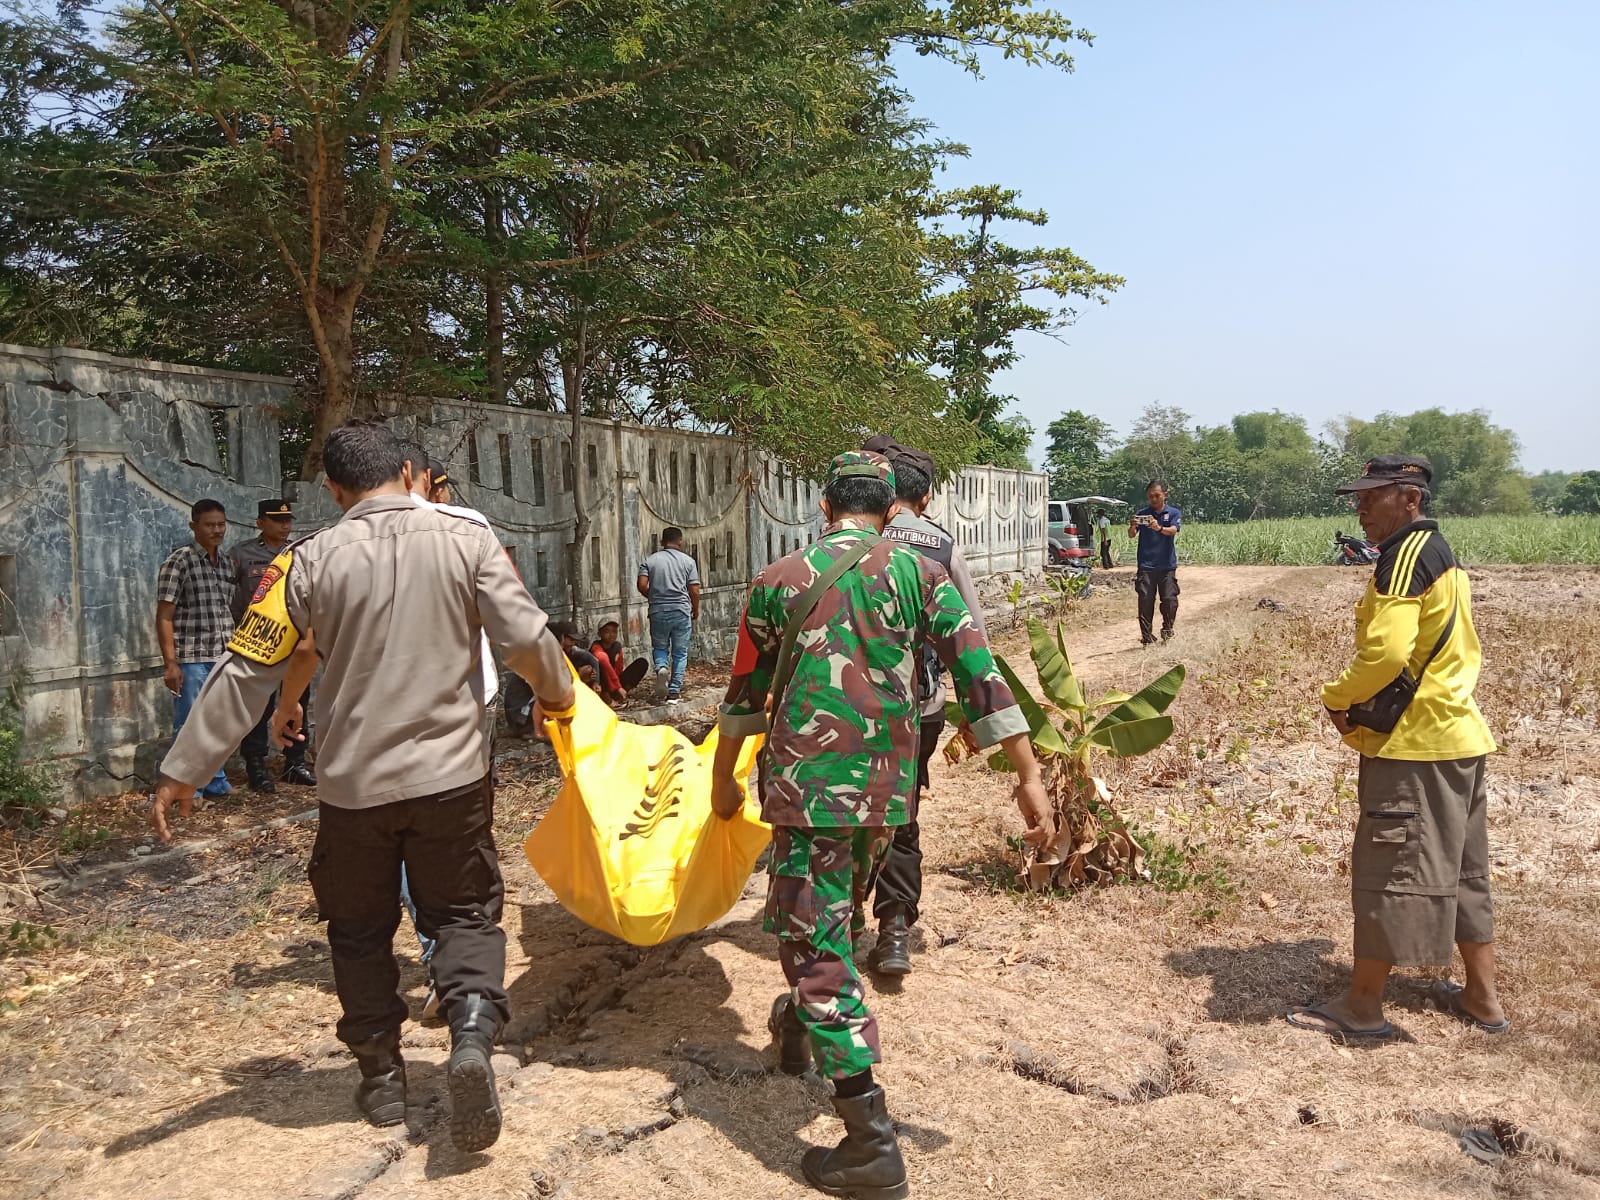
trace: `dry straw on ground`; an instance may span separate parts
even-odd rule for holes
[[[915,971],[899,992],[874,992],[887,1058],[882,1068],[918,1197],[1459,1197],[1600,1200],[1600,738],[1595,729],[1600,653],[1589,626],[1600,575],[1528,568],[1478,573],[1478,618],[1489,662],[1481,697],[1506,751],[1494,762],[1493,824],[1505,994],[1517,1031],[1491,1040],[1429,1007],[1424,972],[1401,972],[1389,995],[1403,1041],[1381,1048],[1347,1048],[1285,1026],[1283,1008],[1340,987],[1350,954],[1343,858],[1351,819],[1352,762],[1321,722],[1313,690],[1347,647],[1355,579],[1331,570],[1187,571],[1179,641],[1150,652],[1134,647],[1131,590],[1113,584],[1072,610],[1079,670],[1103,688],[1148,678],[1170,660],[1191,666],[1171,747],[1125,765],[1115,782],[1133,821],[1161,842],[1174,892],[1141,886],[1059,898],[1008,893],[1003,835],[1018,831],[1004,780],[976,764],[938,772],[924,819],[928,882]],[[770,1073],[764,1014],[782,981],[759,923],[759,879],[722,927],[643,953],[584,929],[562,912],[522,861],[516,845],[549,796],[549,775],[526,763],[503,788],[499,809],[515,1019],[504,1050],[507,1133],[488,1156],[460,1159],[443,1131],[442,1032],[411,1028],[412,1130],[397,1137],[356,1123],[348,1100],[356,1072],[333,1039],[328,960],[301,871],[311,829],[282,827],[181,863],[131,872],[78,894],[50,893],[44,913],[67,945],[0,961],[0,991],[17,1006],[0,1021],[0,1194],[9,1197],[613,1197],[810,1196],[796,1170],[802,1148],[839,1134],[818,1088]],[[409,998],[422,999],[414,945],[405,925],[396,938]],[[1503,1156],[1486,1164],[1459,1148],[1474,1129],[1489,1133]]]

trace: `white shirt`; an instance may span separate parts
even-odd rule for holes
[[[486,633],[480,632],[480,650],[485,703],[491,705],[498,694],[499,686],[491,645]],[[492,525],[485,516],[476,510],[464,507],[432,503],[413,492],[409,494],[414,505],[432,509],[468,519],[492,530]]]

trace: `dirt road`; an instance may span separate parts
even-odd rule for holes
[[[1131,584],[1113,581],[1069,613],[1074,659],[1095,682],[1137,681],[1179,658],[1191,667],[1172,746],[1113,775],[1129,815],[1169,843],[1190,882],[1049,899],[1007,893],[1004,835],[1017,829],[1004,779],[975,764],[940,770],[925,823],[927,885],[914,972],[901,990],[873,990],[886,1056],[881,1069],[918,1197],[1343,1197],[1600,1199],[1600,808],[1592,685],[1557,710],[1539,671],[1596,679],[1600,652],[1561,649],[1591,613],[1580,599],[1552,602],[1548,577],[1493,576],[1483,582],[1480,621],[1491,653],[1529,664],[1485,700],[1508,737],[1494,813],[1506,997],[1518,1029],[1500,1040],[1469,1031],[1425,1004],[1426,973],[1408,972],[1391,986],[1391,1015],[1404,1037],[1385,1048],[1347,1048],[1285,1026],[1283,1007],[1334,991],[1348,970],[1348,909],[1340,869],[1349,819],[1348,757],[1302,709],[1347,638],[1355,581],[1328,569],[1184,568],[1179,637],[1167,647],[1138,647]],[[532,767],[500,797],[513,1022],[499,1060],[506,1132],[488,1155],[459,1156],[445,1133],[444,1032],[412,1026],[406,1036],[412,1103],[408,1130],[373,1131],[353,1116],[354,1066],[335,1040],[328,957],[301,873],[311,830],[287,825],[182,862],[131,872],[78,894],[50,893],[45,915],[75,944],[0,959],[0,1117],[0,1196],[72,1199],[569,1197],[573,1200],[813,1196],[797,1172],[803,1149],[840,1136],[821,1087],[774,1074],[764,1015],[783,982],[760,922],[760,879],[719,927],[647,952],[624,946],[575,922],[529,869],[518,844],[550,796],[550,779]],[[424,990],[408,925],[395,941],[414,1011]]]

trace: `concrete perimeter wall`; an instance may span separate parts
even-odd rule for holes
[[[0,669],[27,672],[24,725],[28,757],[59,763],[66,783],[85,795],[141,787],[150,779],[160,739],[170,735],[171,699],[163,687],[153,622],[156,569],[171,549],[188,541],[188,506],[203,496],[223,501],[230,519],[229,546],[254,536],[255,502],[282,491],[277,412],[295,393],[287,379],[119,358],[84,351],[0,345]],[[487,514],[537,600],[553,613],[571,614],[566,558],[573,520],[573,471],[581,472],[592,525],[583,555],[584,627],[618,618],[629,650],[648,650],[644,602],[634,589],[635,569],[668,524],[681,527],[704,580],[702,619],[696,630],[696,655],[717,656],[730,650],[745,588],[759,566],[813,539],[820,525],[817,484],[733,438],[585,419],[579,455],[573,460],[569,417],[509,407],[432,400],[397,408],[390,422],[449,463],[462,502]],[[1045,475],[980,468],[968,469],[939,492],[931,515],[955,535],[977,576],[1039,572],[1045,559]],[[337,521],[339,513],[318,482],[289,484],[298,534]]]

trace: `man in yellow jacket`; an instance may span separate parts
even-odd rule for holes
[[[1375,574],[1356,610],[1356,656],[1342,675],[1322,688],[1322,702],[1346,743],[1361,754],[1358,793],[1360,810],[1351,859],[1355,966],[1345,995],[1288,1013],[1291,1025],[1348,1038],[1388,1038],[1392,1033],[1381,1004],[1392,966],[1449,966],[1456,945],[1465,963],[1465,987],[1441,980],[1433,991],[1441,1007],[1490,1034],[1510,1029],[1496,991],[1486,812],[1486,756],[1497,748],[1473,697],[1482,659],[1473,622],[1470,583],[1434,520],[1427,519],[1432,469],[1424,458],[1387,454],[1367,463],[1362,477],[1336,490],[1359,496],[1359,522],[1381,552]]]

